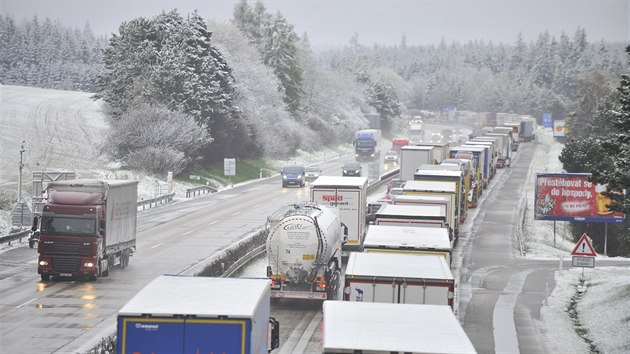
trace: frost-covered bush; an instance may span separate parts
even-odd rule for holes
[[[135,151],[127,156],[127,162],[128,166],[135,170],[138,170],[149,174],[161,176],[166,175],[170,170],[176,175],[183,171],[190,161],[190,159],[185,157],[184,153],[167,147],[147,147],[139,150]]]

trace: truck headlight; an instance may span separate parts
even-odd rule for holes
[[[87,268],[92,268],[94,267],[94,263],[92,262],[85,262],[84,261],[83,266]]]
[[[40,260],[39,263],[40,266],[48,266],[49,264],[49,262],[45,260]]]

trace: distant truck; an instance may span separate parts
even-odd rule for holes
[[[381,130],[375,129],[364,129],[356,132],[353,143],[355,147],[355,155],[356,161],[371,161],[380,160],[381,144]]]
[[[109,269],[115,266],[127,267],[130,257],[136,248],[137,200],[137,181],[82,179],[51,182],[47,188],[48,198],[42,209],[40,224],[38,272],[43,280],[48,280],[52,277],[86,277],[91,280],[109,275]]]
[[[265,353],[279,347],[279,324],[275,319],[270,317],[270,282],[266,279],[224,278],[176,276],[159,276],[141,290],[117,312],[117,353]]]
[[[335,299],[340,282],[342,244],[347,236],[347,227],[342,231],[338,210],[310,202],[303,202],[282,207],[269,217],[267,225],[269,232],[266,242],[266,247],[268,263],[267,268],[267,277],[271,279],[271,297],[319,300]]]
[[[475,354],[476,350],[453,312],[447,306],[338,301],[325,301],[323,305],[323,315],[322,352],[326,354],[355,353],[387,354],[396,353],[444,353]]]
[[[424,205],[414,204],[405,205],[383,204],[379,210],[375,214],[374,219],[374,225],[408,226],[409,227],[429,227],[444,228],[452,230],[448,222],[448,212],[446,206],[435,204],[430,205],[422,204]]]
[[[409,121],[408,134],[410,144],[416,144],[424,140],[424,125],[422,120],[417,117],[413,117],[415,118]]]
[[[404,181],[413,180],[414,173],[421,164],[430,164],[434,163],[433,151],[435,147],[431,146],[406,146],[401,148],[400,153],[400,161],[399,159],[400,169],[398,179]]]
[[[399,152],[402,147],[405,146],[409,145],[410,143],[408,138],[395,138],[393,139],[392,140],[392,146],[391,150],[394,151]]]
[[[523,142],[527,142],[533,140],[535,135],[536,121],[534,118],[528,118],[526,117],[521,119],[520,123],[519,134],[519,141]]]
[[[366,177],[351,177],[321,176],[312,183],[311,182],[310,191],[311,201],[327,207],[338,209],[339,213],[340,222],[347,227],[347,241],[343,244],[342,248],[344,256],[347,256],[350,251],[361,251],[366,231],[367,203],[367,189],[368,183]]]
[[[454,278],[447,262],[442,255],[421,255],[393,253],[365,253],[353,252],[349,258],[345,273],[344,300],[358,302],[377,302],[407,304],[449,305],[453,311],[454,305],[455,283]]]

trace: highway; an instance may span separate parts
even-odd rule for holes
[[[0,254],[0,353],[73,353],[98,339],[115,333],[115,313],[148,282],[161,274],[178,274],[263,226],[267,216],[282,205],[309,199],[308,188],[281,188],[280,176],[276,176],[213,194],[139,213],[137,251],[126,270],[113,269],[109,277],[92,282],[64,280],[41,282],[36,270],[37,251],[26,246],[12,247]],[[530,261],[513,257],[513,232],[518,219],[516,208],[535,148],[533,144],[523,144],[509,172],[501,169],[484,194],[480,206],[470,210],[467,220],[461,227],[460,241],[454,253],[453,272],[458,282],[456,314],[477,350],[484,353],[503,352],[547,352],[534,324],[547,291],[553,290],[553,272],[558,266],[557,261]],[[290,300],[282,300],[272,306],[272,315],[281,321],[281,346],[277,353],[318,352],[321,338],[321,303]],[[320,164],[325,174],[340,175],[340,166],[352,156]]]

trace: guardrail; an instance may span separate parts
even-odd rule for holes
[[[8,243],[10,246],[13,241],[17,240],[21,243],[22,242],[22,238],[29,237],[30,231],[31,230],[23,230],[25,231],[21,231],[9,234],[10,235],[0,237],[0,244],[4,243]]]
[[[153,198],[145,200],[141,200],[137,202],[138,209],[142,208],[142,210],[144,210],[148,207],[149,208],[163,204],[170,203],[173,199],[175,195],[175,192],[163,195]]]
[[[218,191],[218,189],[208,186],[203,185],[201,186],[194,187],[192,188],[186,189],[186,198],[190,198],[199,195],[211,193],[214,193]]]

